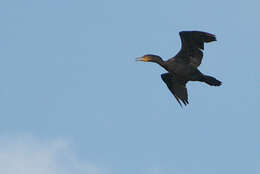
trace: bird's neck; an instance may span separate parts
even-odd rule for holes
[[[166,62],[162,59],[158,59],[155,61],[154,62],[158,64],[162,67],[166,69],[167,69],[166,64]]]

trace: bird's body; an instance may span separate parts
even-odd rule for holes
[[[183,31],[179,33],[181,38],[182,43],[182,47],[175,57],[168,59],[170,60],[164,61],[160,56],[149,54],[145,55],[142,57],[137,59],[138,61],[153,62],[158,64],[164,68],[169,73],[162,74],[161,77],[164,82],[165,82],[169,89],[175,97],[179,104],[182,106],[180,100],[184,105],[188,104],[188,95],[186,87],[186,83],[189,81],[199,81],[204,82],[212,86],[220,86],[222,83],[213,77],[205,75],[198,70],[198,67],[201,63],[203,56],[204,43],[207,42],[216,41],[215,35],[209,33],[198,31]]]

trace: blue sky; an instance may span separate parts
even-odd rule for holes
[[[259,92],[260,85],[259,68],[259,2],[255,0],[249,1],[226,1],[222,0],[209,2],[205,0],[189,1],[139,1],[99,0],[53,1],[11,0],[0,2],[0,15],[1,19],[0,60],[0,113],[1,117],[0,128],[0,172],[8,174],[27,173],[44,173],[133,174],[204,174],[231,173],[242,174],[247,173],[256,174],[260,173],[260,161]],[[204,73],[214,76],[224,82],[221,87],[212,87],[196,82],[188,83],[190,105],[181,109],[159,76],[164,70],[156,64],[135,62],[135,58],[148,53],[157,54],[167,59],[175,55],[180,48],[180,41],[178,32],[182,30],[201,30],[216,34],[219,41],[205,45],[204,59],[199,69]]]

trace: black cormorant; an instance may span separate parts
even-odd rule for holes
[[[168,71],[168,73],[161,74],[161,77],[180,105],[182,106],[182,103],[187,106],[188,102],[188,95],[186,85],[187,81],[199,81],[204,82],[212,86],[220,86],[221,82],[215,78],[207,75],[205,75],[198,70],[198,67],[201,63],[203,55],[204,45],[205,42],[209,42],[216,41],[216,36],[212,34],[206,32],[198,31],[182,31],[179,33],[181,40],[182,44],[181,49],[177,54],[177,55],[173,57],[166,61],[164,61],[161,57],[156,55],[148,54],[136,59],[136,61],[153,62],[158,64]]]

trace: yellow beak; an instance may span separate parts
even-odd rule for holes
[[[135,59],[137,60],[135,61],[142,61],[146,62],[150,60],[149,59],[148,57],[140,57]]]

